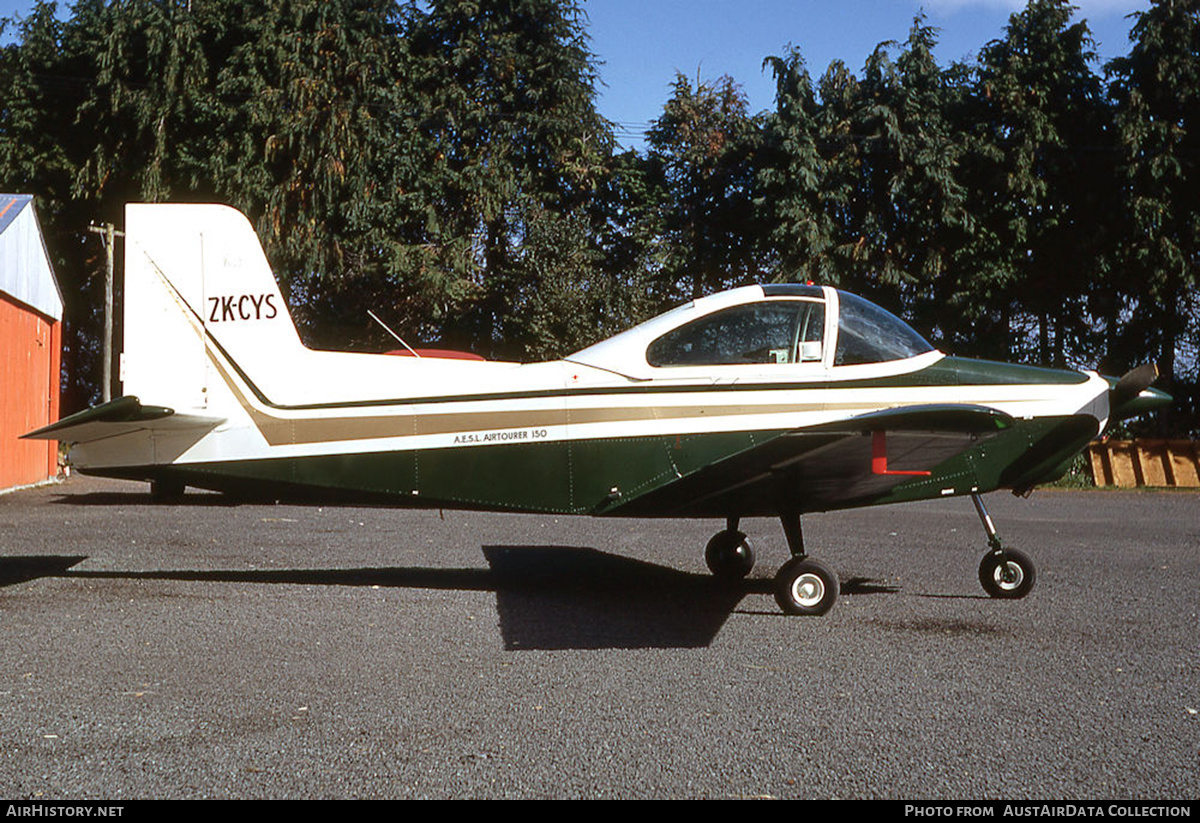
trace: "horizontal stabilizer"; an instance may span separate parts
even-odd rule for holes
[[[125,396],[74,414],[52,424],[22,435],[21,439],[57,440],[61,442],[80,443],[92,441],[149,428],[166,430],[211,429],[224,422],[224,418],[176,413],[173,409],[159,406],[143,405],[137,397]]]

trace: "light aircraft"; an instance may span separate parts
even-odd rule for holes
[[[610,516],[716,518],[726,522],[705,548],[706,563],[716,577],[736,581],[750,572],[755,556],[738,522],[749,516],[778,516],[792,556],[775,574],[775,599],[787,614],[823,614],[840,593],[838,575],[806,552],[800,517],[811,512],[955,496],[972,497],[990,545],[979,567],[980,582],[992,598],[1023,598],[1034,584],[1036,570],[1026,554],[1001,543],[980,495],[1003,487],[1020,494],[1057,475],[1110,422],[1166,404],[1171,397],[1150,387],[1157,371],[1149,364],[1118,378],[946,356],[891,313],[859,297],[827,286],[788,284],[743,287],[695,300],[561,360],[531,364],[312,350],[302,344],[252,226],[240,212],[220,205],[130,204],[126,212],[124,350],[120,365],[125,395],[25,436],[71,442],[71,463],[84,473],[151,481],[153,490],[182,492],[185,485],[228,492],[383,502],[401,506]]]

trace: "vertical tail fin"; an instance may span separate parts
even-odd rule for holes
[[[227,206],[207,204],[129,204],[126,209],[124,343],[121,367],[124,393],[182,411],[215,411],[226,393],[218,389],[220,379],[213,366],[213,358],[222,357],[250,374],[268,374],[273,366],[290,361],[304,349],[254,229],[243,214]]]

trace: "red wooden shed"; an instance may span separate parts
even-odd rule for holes
[[[19,435],[58,420],[59,412],[62,301],[30,195],[0,194],[0,490],[41,482],[57,475],[57,442],[18,440]]]

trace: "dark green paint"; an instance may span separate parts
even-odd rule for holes
[[[571,514],[714,517],[772,515],[784,509],[806,512],[901,502],[1009,488],[1021,490],[1048,478],[1095,435],[1096,421],[1083,415],[1009,422],[980,414],[978,426],[957,425],[960,446],[951,446],[923,477],[896,477],[871,474],[869,419],[798,432],[768,431],[604,439],[237,461],[103,472],[113,476],[177,480],[193,486],[261,497],[310,498],[331,501],[376,501],[398,506],[461,508]],[[923,434],[911,426],[887,432],[895,440]]]
[[[1089,378],[1084,372],[1072,371],[992,361],[952,357],[947,357],[930,368],[930,371],[951,370],[956,376],[957,382],[961,385],[993,385],[1002,384],[1075,385],[1085,383]]]

